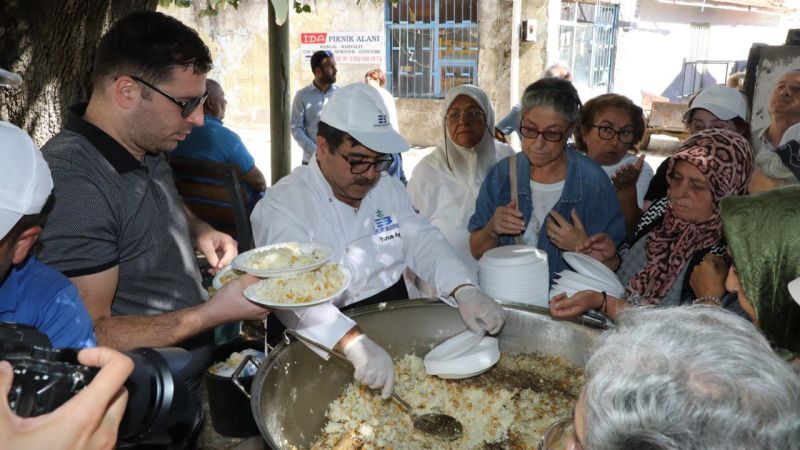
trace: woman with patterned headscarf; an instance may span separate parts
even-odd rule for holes
[[[707,300],[703,298],[695,299],[688,276],[707,254],[726,255],[719,206],[722,197],[745,194],[754,165],[752,149],[746,139],[734,132],[721,129],[708,129],[691,136],[671,159],[668,172],[668,195],[655,203],[645,212],[637,225],[633,236],[617,251],[608,237],[602,234],[589,237],[582,251],[596,258],[615,271],[627,289],[625,299],[617,299],[596,291],[581,291],[569,298],[563,294],[551,299],[550,312],[555,317],[573,317],[594,308],[613,319],[617,312],[628,306],[651,305],[671,306]]]
[[[763,194],[723,199],[721,206],[721,216],[732,260],[726,283],[727,290],[738,294],[739,305],[764,332],[778,352],[788,359],[800,358],[800,306],[793,300],[787,284],[800,276],[800,187],[790,187],[768,191]]]

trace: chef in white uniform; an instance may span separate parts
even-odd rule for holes
[[[384,101],[375,88],[361,82],[340,88],[323,108],[317,136],[317,152],[308,165],[299,167],[267,191],[265,196],[256,206],[251,217],[255,240],[257,246],[290,241],[317,241],[334,245],[332,260],[347,266],[352,273],[352,282],[348,290],[329,304],[274,312],[285,326],[345,354],[355,367],[354,377],[363,384],[382,389],[382,396],[387,399],[394,387],[394,368],[390,355],[360,331],[355,322],[338,310],[354,303],[358,306],[408,297],[402,275],[407,266],[436,289],[438,297],[448,304],[458,308],[467,326],[475,331],[498,332],[504,323],[503,309],[477,287],[477,281],[439,230],[415,210],[401,182],[383,174],[392,162],[391,154],[407,151],[410,145],[390,126]]]

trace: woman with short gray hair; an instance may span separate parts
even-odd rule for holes
[[[747,321],[719,308],[699,306],[660,309],[646,308],[629,309],[620,314],[616,329],[605,332],[597,341],[586,368],[587,383],[576,405],[574,417],[574,432],[568,431],[571,420],[558,421],[545,435],[544,449],[556,448],[548,442],[556,435],[567,433],[573,440],[573,447],[595,450],[636,449],[800,449],[800,379],[789,365],[776,356],[766,339]]]
[[[607,233],[618,245],[626,235],[624,221],[613,185],[603,170],[587,157],[567,145],[567,140],[573,133],[579,118],[581,103],[576,90],[570,82],[559,78],[543,78],[527,87],[522,98],[522,117],[519,129],[522,139],[523,152],[501,160],[490,170],[482,184],[476,202],[475,212],[469,220],[470,248],[472,254],[477,260],[489,249],[518,242],[535,246],[547,253],[550,282],[555,274],[567,268],[560,251],[575,251],[588,234]],[[517,190],[516,198],[512,198],[512,182]]]

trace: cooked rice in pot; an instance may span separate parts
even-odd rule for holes
[[[439,412],[451,415],[462,423],[465,433],[460,440],[448,443],[428,436],[414,429],[411,418],[394,402],[384,400],[364,386],[349,384],[342,395],[332,403],[326,415],[326,424],[320,437],[313,445],[314,449],[342,448],[355,449],[376,449],[380,448],[415,449],[537,448],[540,438],[548,426],[557,419],[569,416],[578,397],[583,383],[583,371],[564,362],[561,358],[534,354],[511,355],[503,352],[497,365],[489,371],[479,376],[462,380],[445,380],[427,375],[421,358],[408,354],[396,363],[397,381],[395,390],[419,412]]]

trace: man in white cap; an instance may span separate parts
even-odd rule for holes
[[[367,84],[358,83],[341,88],[323,108],[316,138],[317,152],[307,166],[299,167],[271,188],[256,206],[251,217],[256,244],[263,245],[291,241],[317,241],[331,244],[334,248],[332,260],[345,265],[352,273],[352,281],[348,290],[329,304],[293,310],[275,311],[283,324],[327,346],[343,352],[355,367],[354,378],[372,388],[382,388],[382,397],[388,398],[394,386],[394,370],[391,357],[378,345],[361,332],[354,321],[338,310],[351,305],[360,306],[408,297],[402,274],[408,266],[420,277],[436,288],[439,298],[452,306],[457,306],[467,326],[474,331],[498,332],[505,321],[502,308],[479,289],[467,268],[439,230],[415,210],[401,182],[383,174],[393,162],[391,154],[407,151],[410,145],[392,128],[387,116],[387,107],[379,92]]]
[[[48,336],[53,346],[60,348],[77,348],[92,347],[96,345],[92,321],[75,286],[63,275],[38,261],[35,256],[28,254],[41,233],[42,211],[49,198],[53,185],[49,169],[40,152],[30,138],[24,131],[9,123],[0,121],[0,153],[2,160],[0,167],[0,259],[0,321],[14,322],[32,326]]]

